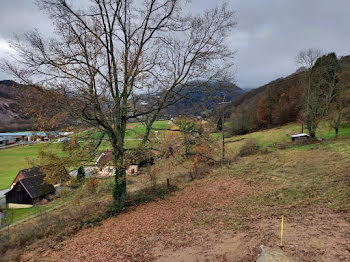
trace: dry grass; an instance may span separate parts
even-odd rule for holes
[[[292,258],[299,261],[345,261],[349,260],[348,239],[350,232],[349,171],[350,159],[344,154],[320,150],[303,150],[287,149],[263,155],[259,154],[240,158],[235,162],[222,167],[213,169],[210,175],[203,179],[193,181],[180,190],[162,200],[146,203],[131,209],[115,218],[108,219],[101,226],[84,229],[73,237],[52,248],[38,248],[21,258],[31,261],[43,259],[70,261],[88,260],[94,261],[252,261],[256,259],[261,244],[276,248],[279,242],[279,230],[280,216],[285,215],[285,240],[283,250]]]

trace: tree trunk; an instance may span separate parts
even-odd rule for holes
[[[301,133],[304,133],[304,121],[302,121],[301,126]]]
[[[310,130],[310,138],[315,138],[316,137],[315,132],[313,129],[311,132]]]
[[[123,209],[127,197],[126,182],[126,170],[123,162],[124,158],[124,150],[122,142],[118,142],[114,141],[113,144],[113,160],[115,168],[115,182],[113,190],[114,205],[117,211],[119,211]]]
[[[342,111],[342,107],[341,107],[338,112],[337,118],[335,124],[335,138],[338,138],[340,123],[341,125],[341,117]]]
[[[317,124],[313,122],[314,123],[311,123],[309,131],[310,138],[315,138],[316,136],[316,134]]]
[[[154,113],[155,114],[151,117],[150,121],[148,121],[146,125],[146,129],[143,139],[142,144],[145,145],[147,144],[149,138],[149,134],[150,135],[153,124],[156,120],[158,116],[160,111],[158,109],[158,111]]]

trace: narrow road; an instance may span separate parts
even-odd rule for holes
[[[0,208],[5,208],[6,204],[5,193],[11,189],[6,189],[4,190],[0,190]]]

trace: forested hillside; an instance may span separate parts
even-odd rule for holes
[[[37,129],[52,130],[67,127],[76,123],[73,117],[65,112],[63,104],[64,99],[61,95],[53,90],[44,91],[38,87],[20,84],[10,80],[3,81],[0,81],[0,132],[20,131]]]
[[[24,115],[20,113],[19,105],[17,97],[19,90],[19,85],[14,82],[9,80],[0,81],[0,132],[10,131],[15,130],[25,130],[31,127],[31,122]]]
[[[286,123],[297,121],[301,122],[305,122],[304,98],[306,85],[305,80],[307,77],[307,72],[304,68],[300,68],[294,73],[286,77],[278,79],[258,88],[245,93],[237,98],[225,108],[226,116],[231,118],[231,134],[242,134],[261,129],[282,125]],[[338,59],[342,69],[339,78],[345,78],[350,72],[350,56],[345,56]]]

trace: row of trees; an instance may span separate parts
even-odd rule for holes
[[[335,131],[336,137],[338,136],[339,129],[343,116],[344,109],[349,105],[349,99],[348,95],[350,86],[349,72],[343,69],[335,53],[331,53],[321,56],[321,52],[316,49],[308,49],[308,50],[300,52],[297,58],[297,62],[305,67],[306,71],[305,78],[306,86],[303,104],[303,114],[309,133],[313,139],[316,135],[316,130],[321,120],[327,118]]]

